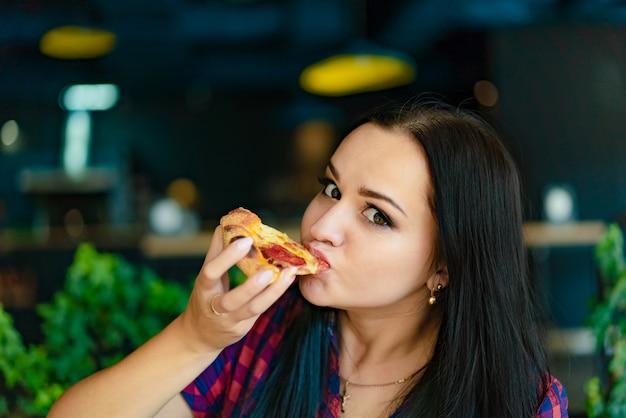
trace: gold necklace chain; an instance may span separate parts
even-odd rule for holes
[[[381,387],[394,385],[401,384],[409,380],[416,375],[419,371],[419,370],[415,372],[409,376],[406,377],[395,381],[386,383],[370,384],[364,384],[356,383],[352,382],[345,378],[341,376],[339,377],[342,379],[348,384],[359,387]]]
[[[392,382],[373,384],[360,384],[351,382],[347,379],[339,375],[340,379],[344,379],[345,383],[343,390],[341,393],[341,413],[345,413],[345,409],[347,401],[352,397],[348,392],[348,387],[351,385],[357,387],[382,387],[402,384],[410,380],[416,376],[423,368],[421,368],[416,371],[410,375],[406,377]]]

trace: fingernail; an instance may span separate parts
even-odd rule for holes
[[[270,270],[265,270],[258,276],[257,281],[260,285],[264,285],[268,284],[271,280],[274,274],[274,272]]]
[[[253,241],[251,237],[245,237],[235,240],[235,244],[238,249],[246,249],[250,247]]]

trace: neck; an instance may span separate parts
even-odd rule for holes
[[[365,384],[392,381],[404,378],[409,374],[425,366],[430,359],[435,345],[441,320],[429,311],[409,315],[378,318],[354,312],[340,311],[338,317],[341,337],[340,344],[341,373],[343,377],[357,384]]]

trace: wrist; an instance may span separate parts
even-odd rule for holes
[[[176,318],[172,322],[168,327],[172,327],[171,331],[174,335],[174,338],[178,341],[181,346],[180,349],[184,352],[188,353],[199,358],[209,358],[211,362],[221,351],[223,347],[217,347],[203,339],[200,332],[197,329],[197,325],[193,323],[188,317],[188,315],[184,312]]]

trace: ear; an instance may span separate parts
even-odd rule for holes
[[[447,266],[445,265],[441,267],[428,279],[427,284],[429,289],[435,289],[439,284],[444,289],[449,283],[449,278]]]

